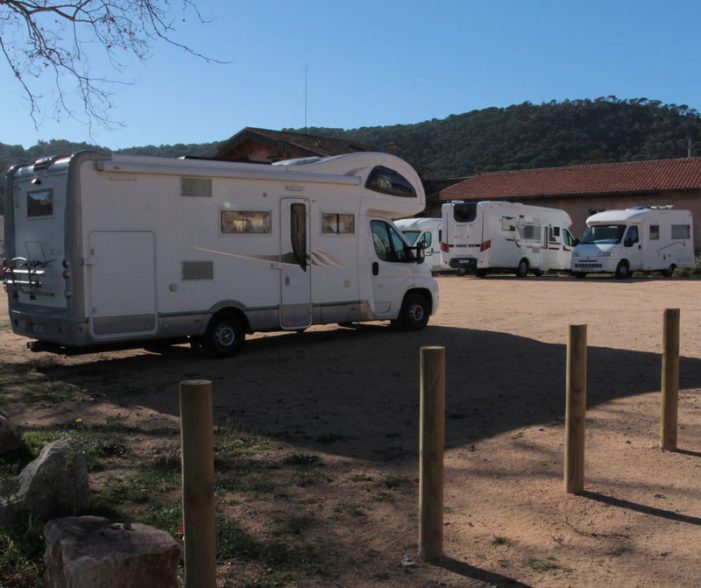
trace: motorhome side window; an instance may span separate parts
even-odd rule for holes
[[[383,166],[377,166],[371,172],[366,182],[366,188],[378,192],[391,195],[405,197],[416,197],[416,192],[412,184],[398,172]]]
[[[211,178],[185,177],[181,177],[180,180],[181,192],[181,196],[188,197],[212,197],[212,182]]]
[[[42,190],[40,191],[28,192],[27,197],[27,216],[31,218],[33,217],[52,216],[53,214],[53,194],[52,190]]]
[[[501,218],[502,231],[510,232],[515,231],[514,217],[509,216],[505,216]]]
[[[453,210],[453,214],[455,222],[471,222],[475,220],[477,211],[476,203],[460,203],[454,205]]]
[[[525,224],[518,226],[518,234],[522,239],[529,240],[535,240],[540,241],[541,237],[541,226],[532,224]]]
[[[322,213],[321,217],[323,234],[350,234],[355,233],[355,219],[354,214],[332,213]]]
[[[231,234],[253,233],[254,234],[267,234],[271,233],[272,221],[272,213],[269,211],[230,211],[224,210],[220,212],[220,225],[222,233]]]
[[[549,241],[555,243],[559,242],[560,232],[560,227],[552,227],[550,233],[549,237]]]
[[[691,234],[690,231],[690,225],[671,225],[671,239],[689,239]]]
[[[375,251],[379,259],[390,262],[401,262],[413,259],[410,251],[406,249],[405,244],[397,231],[390,225],[383,221],[375,220],[371,222],[371,230]]]
[[[659,225],[650,225],[649,230],[649,239],[652,240],[659,240]]]

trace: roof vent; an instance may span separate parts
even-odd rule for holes
[[[51,166],[54,161],[60,157],[57,155],[53,155],[51,156],[47,156],[36,160],[33,166],[33,171],[37,171],[46,169]]]

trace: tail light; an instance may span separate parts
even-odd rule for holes
[[[449,247],[448,243],[444,242],[441,242],[440,244],[440,248],[442,252],[448,253],[449,251]]]
[[[487,241],[482,242],[480,246],[480,252],[484,251],[490,248],[491,248],[491,240],[487,240]]]

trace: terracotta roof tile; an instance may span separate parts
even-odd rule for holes
[[[701,189],[701,158],[678,159],[587,165],[484,173],[448,187],[440,191],[440,200],[469,199],[522,198],[552,196],[574,196],[596,194],[635,193]]]

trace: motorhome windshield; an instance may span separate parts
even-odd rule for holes
[[[620,225],[593,225],[587,228],[582,237],[579,243],[586,244],[616,244],[620,243],[626,228],[626,225]]]
[[[413,246],[415,244],[416,240],[420,234],[420,231],[414,230],[404,230],[402,232],[406,239],[409,244]]]

